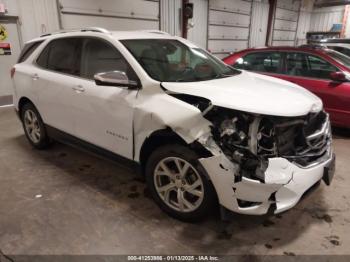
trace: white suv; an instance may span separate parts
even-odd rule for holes
[[[96,27],[80,30],[46,35],[28,42],[12,72],[14,87],[14,103],[29,141],[35,148],[46,148],[53,139],[90,149],[110,158],[137,165],[146,177],[147,184],[155,201],[167,213],[181,220],[195,220],[206,216],[218,202],[223,209],[245,214],[259,215],[269,212],[279,213],[293,207],[305,192],[322,179],[329,185],[334,173],[334,155],[331,148],[331,134],[328,116],[322,109],[322,103],[320,99],[297,85],[278,79],[231,68],[204,50],[181,38],[157,31],[111,32]]]

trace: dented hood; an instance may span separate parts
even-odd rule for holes
[[[308,114],[311,111],[318,111],[322,109],[322,101],[315,95],[301,87],[286,81],[268,76],[242,71],[241,74],[230,77],[206,81],[182,83],[177,83],[163,82],[162,84],[168,91],[202,97],[210,100],[213,105],[248,112],[268,115],[283,116],[299,116]]]

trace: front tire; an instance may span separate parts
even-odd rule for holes
[[[26,136],[28,140],[32,146],[38,149],[44,149],[50,146],[50,140],[47,134],[45,126],[39,113],[33,104],[29,103],[28,103],[23,106],[23,107],[21,111],[21,118],[24,131]]]
[[[195,153],[185,146],[175,144],[161,147],[151,154],[146,165],[146,180],[152,196],[155,201],[162,210],[173,217],[183,221],[192,222],[200,220],[208,216],[213,209],[216,203],[216,193],[211,183],[208,179],[205,170],[198,161],[199,157]]]

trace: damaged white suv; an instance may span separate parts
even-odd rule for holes
[[[334,156],[331,146],[331,131],[328,116],[324,111],[321,100],[303,88],[282,80],[231,68],[204,50],[183,39],[157,31],[121,32],[110,32],[96,27],[70,32],[62,32],[43,36],[27,43],[18,62],[11,71],[14,82],[14,104],[22,121],[26,136],[33,146],[40,149],[47,147],[53,139],[88,148],[105,156],[136,164],[146,176],[147,184],[155,201],[166,213],[183,220],[194,220],[204,217],[218,201],[223,210],[228,210],[244,214],[258,215],[270,212],[278,213],[293,207],[306,191],[322,179],[329,185],[334,173]]]

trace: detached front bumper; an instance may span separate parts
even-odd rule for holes
[[[254,215],[259,215],[266,214],[272,206],[274,209],[274,213],[279,213],[288,210],[297,204],[303,194],[326,175],[326,180],[330,180],[334,171],[329,167],[334,167],[335,156],[329,146],[327,153],[316,163],[306,168],[300,167],[284,158],[270,158],[268,167],[265,173],[265,179],[264,183],[260,181],[243,177],[237,179],[238,169],[239,167],[228,160],[226,156],[222,154],[207,158],[203,158],[199,160],[207,172],[216,190],[221,205],[230,210],[238,213]]]

